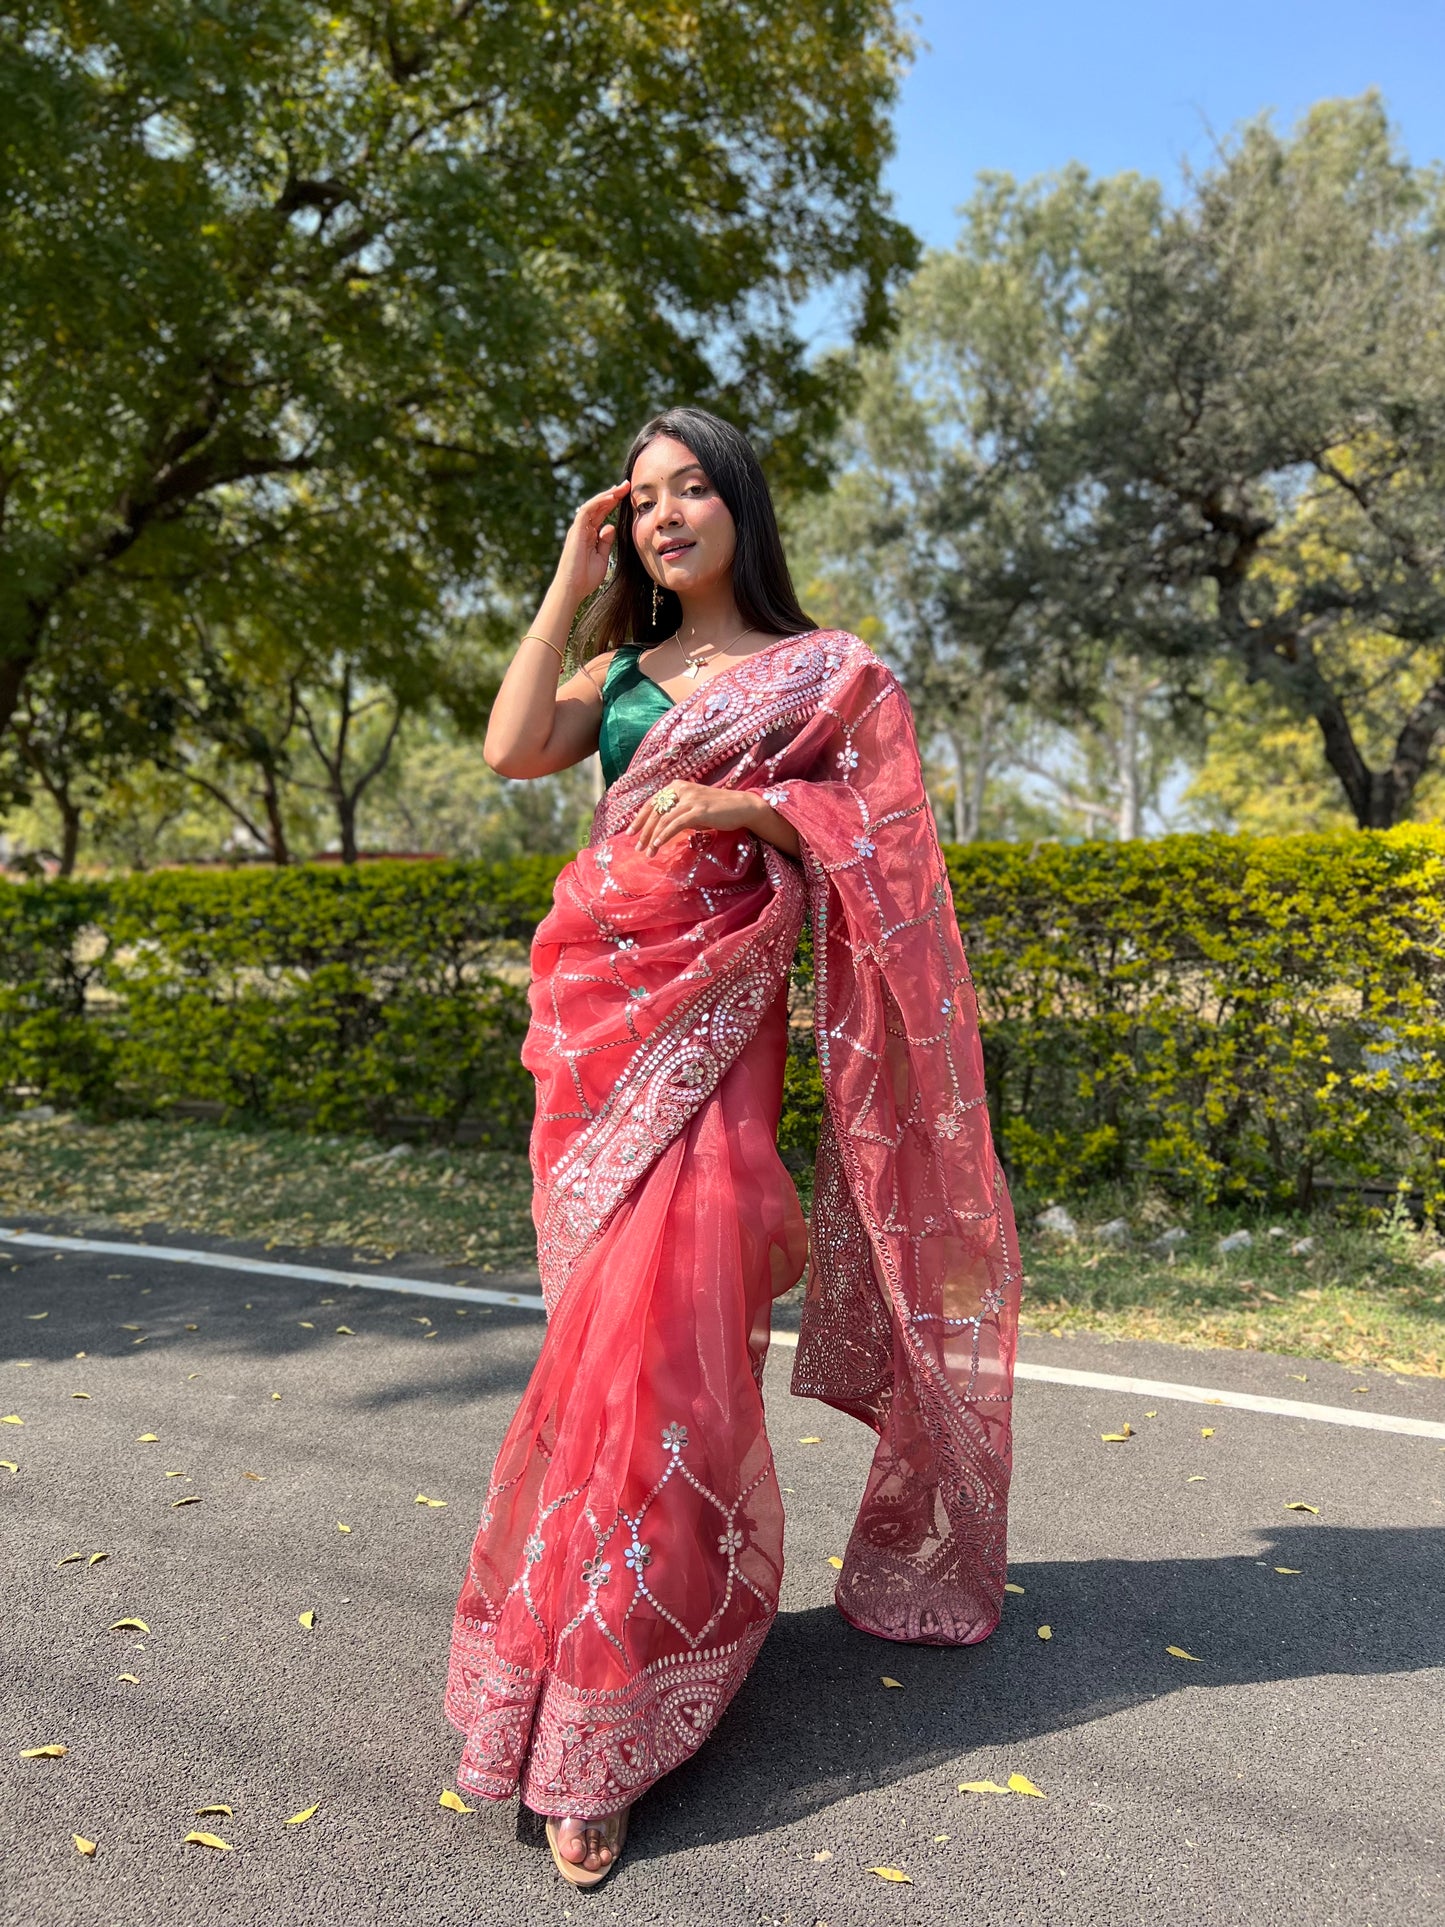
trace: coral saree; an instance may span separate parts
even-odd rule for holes
[[[531,1151],[547,1330],[538,1362],[497,1458],[454,1620],[444,1711],[465,1739],[457,1786],[489,1798],[520,1794],[534,1811],[592,1819],[624,1806],[699,1747],[742,1682],[777,1611],[784,1523],[760,1396],[772,1299],[809,1273],[792,1388],[864,1420],[880,1436],[835,1593],[852,1624],[888,1639],[968,1645],[993,1630],[1002,1605],[1019,1262],[1011,1204],[990,1133],[974,998],[903,687],[861,640],[826,630],[778,641],[704,683],[656,721],[596,810],[588,843],[562,873],[532,950],[531,1022],[522,1055],[539,1088]],[[796,1192],[777,1154],[791,961],[806,916],[817,962],[814,1030],[826,1099],[809,1240]],[[625,828],[654,790],[673,779],[757,789],[798,832],[800,860],[747,833],[682,833],[646,857]]]

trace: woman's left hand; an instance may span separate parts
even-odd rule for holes
[[[683,781],[664,783],[656,794],[671,792],[677,799],[673,807],[660,815],[651,798],[640,808],[629,827],[643,853],[653,853],[675,834],[694,831],[717,832],[756,827],[762,806],[757,794]]]

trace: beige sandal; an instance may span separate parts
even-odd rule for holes
[[[583,1865],[569,1861],[560,1852],[558,1830],[565,1816],[546,1818],[546,1835],[553,1859],[559,1873],[568,1883],[578,1887],[593,1887],[606,1879],[616,1866],[627,1835],[630,1808],[604,1821],[583,1821],[584,1843],[587,1832],[595,1830],[601,1833],[603,1844],[609,1849],[611,1857],[605,1866],[589,1871]]]

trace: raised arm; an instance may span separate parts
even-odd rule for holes
[[[624,481],[584,502],[570,526],[554,578],[503,679],[491,711],[483,747],[484,760],[497,774],[510,778],[534,778],[574,765],[597,749],[601,716],[600,686],[609,657],[598,656],[558,686],[564,650],[579,605],[603,582],[616,532],[607,521],[631,485]]]

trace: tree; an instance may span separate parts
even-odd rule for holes
[[[599,1],[479,7],[466,0],[321,5],[292,0],[160,0],[145,7],[24,0],[4,16],[0,66],[0,736],[65,625],[113,650],[146,633],[185,639],[181,612],[202,595],[209,623],[235,631],[285,599],[302,633],[322,633],[336,584],[370,585],[374,615],[400,634],[419,612],[457,614],[544,567],[575,497],[606,474],[629,430],[658,404],[684,396],[730,413],[764,442],[778,482],[811,481],[842,390],[839,364],[810,366],[789,321],[796,303],[822,283],[848,284],[860,341],[885,327],[888,284],[914,257],[912,237],[885,213],[879,185],[903,40],[886,0]],[[320,532],[338,569],[328,583],[277,564]]]
[[[1174,208],[1130,177],[1095,184],[1079,170],[1020,189],[1002,177],[983,184],[952,259],[923,273],[958,302],[968,358],[971,433],[942,525],[980,564],[958,582],[957,597],[1031,687],[1075,695],[1095,681],[1103,655],[1121,645],[1187,686],[1223,653],[1293,715],[1311,720],[1357,824],[1384,827],[1409,812],[1445,722],[1445,207],[1440,170],[1413,168],[1396,152],[1381,102],[1372,96],[1316,106],[1287,141],[1261,121],[1246,128]],[[1399,708],[1372,764],[1351,649],[1366,634],[1387,640],[1397,659]]]

